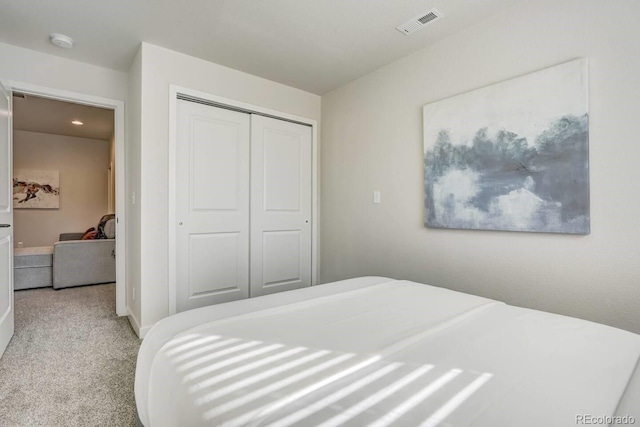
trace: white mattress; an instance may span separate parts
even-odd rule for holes
[[[640,377],[636,369],[640,354],[640,335],[586,321],[507,305],[500,302],[412,282],[376,277],[366,277],[189,311],[168,318],[155,325],[142,343],[137,364],[135,392],[139,417],[145,427],[218,425],[285,426],[491,426],[547,427],[576,425],[577,416],[605,417],[630,415],[640,421]]]

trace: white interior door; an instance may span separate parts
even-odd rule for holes
[[[179,100],[178,105],[176,176],[176,218],[177,222],[176,245],[177,255],[176,308],[178,312],[195,308],[249,297],[249,243],[250,115],[187,101]]]
[[[3,354],[14,332],[13,287],[13,234],[12,227],[13,223],[12,204],[13,187],[12,174],[11,97],[0,83],[0,356]]]
[[[251,142],[251,297],[304,287],[311,285],[311,276],[312,184],[312,127],[256,115],[252,115]]]

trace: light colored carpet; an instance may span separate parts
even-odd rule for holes
[[[15,334],[0,361],[0,426],[134,426],[136,417],[133,387],[136,358],[140,343],[126,318],[118,318],[115,313],[115,284],[107,284],[55,290],[48,288],[15,292]]]

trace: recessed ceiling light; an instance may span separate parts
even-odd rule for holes
[[[73,39],[65,35],[54,33],[50,35],[50,39],[53,44],[59,47],[68,49],[73,47],[74,43]]]
[[[75,125],[79,125],[77,126],[83,125],[83,122],[79,120],[73,120],[71,123]]]

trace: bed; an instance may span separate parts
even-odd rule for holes
[[[497,301],[413,282],[379,277],[362,277],[309,288],[188,311],[166,318],[151,329],[142,344],[137,361],[135,393],[139,419],[145,427],[174,426],[400,426],[488,426],[551,427],[598,423],[620,425],[640,419],[640,335],[587,321],[508,305]]]

